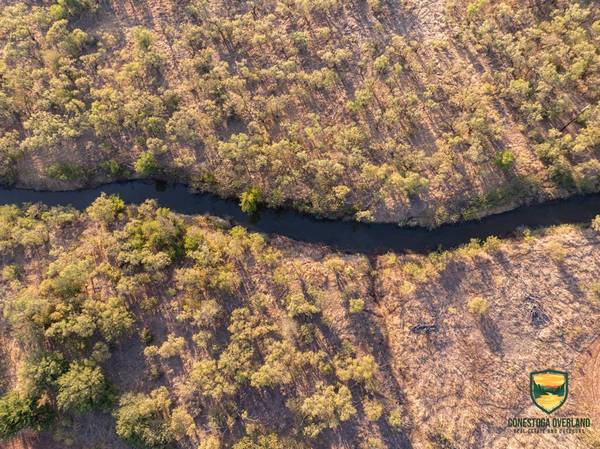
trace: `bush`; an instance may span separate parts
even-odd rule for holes
[[[240,197],[240,206],[242,211],[248,214],[253,214],[257,211],[259,202],[261,197],[261,193],[258,189],[253,187],[247,191],[242,193]]]
[[[374,422],[379,420],[383,413],[384,408],[382,403],[376,400],[365,400],[363,403],[363,408],[365,415],[369,421]]]
[[[545,246],[545,248],[550,257],[554,262],[559,263],[563,261],[568,255],[568,250],[558,241],[549,241]]]
[[[66,363],[62,354],[57,352],[43,353],[27,361],[24,365],[20,374],[25,380],[27,386],[27,390],[34,396],[41,396],[44,392],[55,388],[57,380],[65,371],[66,367]]]
[[[115,177],[121,174],[122,174],[123,169],[119,163],[115,160],[114,159],[110,159],[110,160],[105,161],[100,164],[100,168],[108,175]]]
[[[107,387],[104,376],[99,367],[95,365],[93,361],[85,360],[71,363],[67,372],[58,378],[57,382],[59,387],[57,398],[57,402],[59,407],[64,410],[71,410],[80,413],[85,413],[102,404],[107,398]]]
[[[598,215],[592,220],[591,224],[591,228],[595,231],[600,233],[600,215]]]
[[[503,151],[499,152],[495,155],[494,159],[494,163],[495,163],[497,167],[503,170],[507,170],[514,165],[515,160],[515,156],[512,152],[508,150]]]
[[[364,310],[365,304],[364,300],[359,298],[357,299],[353,299],[349,300],[349,312],[353,314],[362,312]]]
[[[310,419],[314,423],[307,425],[304,432],[313,437],[319,434],[322,429],[327,428],[334,428],[338,427],[340,423],[349,420],[358,413],[352,403],[352,396],[350,391],[345,385],[339,385],[337,389],[331,385],[318,384],[314,394],[303,401],[300,408],[301,412]]]
[[[141,153],[141,154],[135,163],[134,168],[137,174],[144,177],[148,177],[156,174],[158,170],[158,165],[153,152],[146,151]]]
[[[568,161],[564,158],[560,158],[550,166],[549,171],[550,175],[550,179],[559,187],[569,190],[575,187],[576,183],[573,174],[572,169]]]
[[[398,407],[389,412],[387,419],[388,424],[393,427],[399,429],[403,428],[405,423],[404,423],[402,410]]]
[[[58,0],[55,4],[50,7],[50,13],[54,18],[58,20],[85,13],[86,12],[96,12],[99,6],[97,0]]]
[[[468,300],[467,304],[467,308],[470,313],[474,315],[482,316],[486,314],[489,308],[489,305],[486,299],[480,296],[476,296]]]
[[[76,181],[86,179],[88,174],[86,170],[82,167],[75,164],[67,163],[62,163],[54,163],[49,166],[47,170],[47,175],[51,178],[56,179],[62,181]]]
[[[246,436],[233,445],[232,449],[299,449],[301,446],[295,442],[288,439],[284,440],[275,433],[271,433],[266,435],[258,435]]]
[[[45,404],[40,404],[40,401],[34,396],[21,395],[14,391],[9,393],[0,399],[0,440],[5,440],[11,437],[20,431],[27,428],[32,428],[36,430],[40,430],[52,419],[52,413],[50,408]]]
[[[168,392],[165,386],[152,391],[150,395],[129,393],[122,396],[119,403],[119,407],[114,413],[116,420],[116,433],[124,440],[136,446],[155,449],[163,448],[174,441],[170,431],[170,424],[168,420],[168,413],[171,402],[168,396]]]
[[[86,209],[86,213],[94,220],[105,224],[109,224],[115,221],[119,214],[124,210],[125,206],[124,202],[116,195],[107,196],[103,191],[100,196]]]

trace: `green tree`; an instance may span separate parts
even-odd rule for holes
[[[319,362],[322,358],[322,354],[298,351],[293,344],[287,341],[274,341],[268,346],[264,364],[252,374],[251,379],[252,386],[259,387],[285,385],[292,384],[297,377],[302,373],[302,369],[307,366],[317,366]]]
[[[305,429],[310,436],[316,436],[323,428],[337,428],[341,422],[347,421],[356,415],[357,411],[352,402],[352,396],[350,391],[345,385],[338,385],[337,388],[332,385],[326,385],[322,383],[317,385],[316,390],[312,395],[304,399],[300,407],[301,413],[312,421]]]
[[[494,162],[498,168],[503,170],[507,170],[514,165],[515,159],[514,154],[508,150],[504,150],[497,153],[494,158]]]
[[[155,157],[153,153],[149,151],[143,151],[139,157],[136,161],[134,165],[135,170],[140,176],[147,177],[151,176],[157,173],[159,168]]]
[[[0,398],[0,440],[5,440],[13,436],[20,431],[27,428],[31,428],[37,430],[41,430],[51,420],[53,415],[49,406],[34,396],[22,395],[14,391],[12,391]]]
[[[225,396],[232,396],[237,390],[237,386],[225,376],[223,372],[219,369],[217,361],[208,359],[195,362],[192,367],[190,374],[190,379],[193,385],[199,389],[202,395],[213,398],[215,400],[220,400]]]
[[[124,210],[125,206],[124,202],[116,195],[107,196],[103,191],[100,196],[86,209],[86,213],[94,220],[106,225],[110,224],[116,220],[120,213]]]
[[[149,270],[162,270],[173,260],[184,253],[184,228],[180,219],[166,209],[156,209],[156,203],[148,201],[137,210],[143,212],[138,219],[131,220],[119,234],[121,242],[121,250],[117,257],[122,262],[129,264],[133,267],[142,266]]]
[[[471,297],[467,302],[467,308],[470,313],[477,316],[481,316],[485,315],[488,311],[489,305],[488,301],[484,298],[479,296]]]
[[[58,379],[65,371],[67,367],[64,357],[60,352],[50,352],[48,353],[42,353],[27,360],[22,367],[20,372],[20,376],[24,381],[27,390],[33,396],[38,397],[48,390],[52,390],[56,388]]]
[[[67,372],[60,376],[57,381],[58,387],[57,404],[61,409],[74,411],[78,413],[85,413],[102,404],[107,398],[107,387],[105,379],[100,368],[91,360],[85,360],[81,361],[76,361],[71,363]]]
[[[164,386],[154,390],[148,395],[140,393],[127,393],[121,397],[118,408],[114,413],[116,420],[116,432],[120,437],[134,446],[155,449],[164,448],[173,442],[174,438],[170,429],[169,410],[171,403],[168,392]]]
[[[240,206],[242,211],[248,214],[255,214],[258,208],[258,205],[261,199],[261,193],[259,189],[253,187],[247,191],[242,193],[240,197]]]
[[[369,400],[367,399],[363,401],[363,408],[365,415],[369,421],[375,422],[375,421],[379,420],[383,413],[384,408],[383,404],[379,401],[375,400]]]
[[[364,356],[354,357],[344,357],[340,356],[336,357],[335,362],[336,376],[342,381],[346,382],[351,380],[365,385],[370,387],[374,386],[375,376],[378,370],[376,361],[372,355],[365,355]]]
[[[93,318],[100,333],[107,341],[113,341],[125,334],[132,328],[134,322],[134,318],[127,308],[122,298],[116,296],[112,296],[104,300],[94,300],[88,299],[83,306],[85,311]]]
[[[171,414],[169,427],[175,439],[179,440],[184,438],[187,436],[192,436],[194,433],[196,428],[193,417],[182,407],[178,407],[173,410]]]
[[[95,12],[99,7],[97,0],[58,0],[55,4],[50,7],[50,13],[57,19],[62,19],[81,14],[85,12]]]

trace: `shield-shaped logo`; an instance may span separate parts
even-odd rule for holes
[[[564,404],[567,398],[568,392],[568,373],[556,370],[546,369],[548,370],[534,372],[530,373],[530,389],[532,400],[537,407],[549,414],[556,410]]]

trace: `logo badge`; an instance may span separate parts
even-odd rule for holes
[[[566,401],[568,393],[568,373],[560,371],[547,369],[547,370],[534,372],[530,373],[530,387],[531,397],[535,405],[544,412],[549,414],[561,407]]]

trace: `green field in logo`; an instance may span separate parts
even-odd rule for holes
[[[538,371],[530,373],[530,391],[533,402],[538,408],[548,414],[553,412],[562,406],[566,401],[568,394],[568,373],[556,370],[546,369],[548,370]]]

